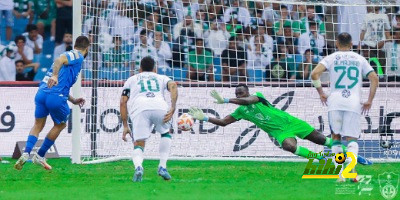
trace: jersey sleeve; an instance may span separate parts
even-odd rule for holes
[[[70,51],[64,53],[62,54],[66,56],[68,61],[68,65],[73,65],[78,63],[81,62],[80,56],[78,52]]]
[[[237,120],[241,120],[243,117],[241,110],[241,106],[239,106],[234,112],[230,114],[231,116]]]
[[[130,83],[132,82],[132,78],[130,78],[124,83],[123,90],[128,89],[130,90]]]
[[[328,59],[332,56],[328,56],[324,58],[319,62],[319,63],[325,66],[325,68],[329,71],[330,71],[329,67],[330,65],[329,66],[330,61],[329,63],[330,60]]]
[[[362,73],[363,77],[367,77],[369,74],[370,73],[374,71],[373,69],[367,60],[364,57],[362,65]]]

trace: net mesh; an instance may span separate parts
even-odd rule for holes
[[[240,83],[248,83],[252,92],[261,91],[267,99],[278,107],[308,122],[325,135],[330,134],[326,107],[322,107],[317,94],[311,86],[310,75],[312,69],[326,56],[336,51],[335,44],[337,35],[341,32],[349,32],[353,39],[354,50],[367,58],[380,78],[380,87],[369,115],[363,116],[360,143],[360,155],[370,158],[384,160],[399,159],[400,123],[398,119],[400,107],[395,103],[400,96],[400,92],[397,88],[400,75],[398,49],[400,42],[400,22],[399,1],[376,1],[354,0],[350,2],[345,0],[329,1],[249,1],[227,0],[156,0],[126,1],[108,0],[96,1],[82,0],[82,34],[89,36],[92,44],[83,72],[83,91],[89,101],[84,111],[84,128],[81,135],[81,147],[83,160],[89,160],[119,156],[130,156],[133,148],[131,143],[125,143],[121,140],[122,128],[119,110],[119,98],[122,84],[131,76],[138,73],[140,61],[144,56],[151,56],[156,60],[158,73],[166,75],[180,84],[177,116],[187,111],[190,106],[200,107],[210,116],[224,117],[234,111],[235,105],[214,105],[209,93],[213,88],[219,91],[226,97],[234,97],[234,86]],[[206,123],[196,122],[191,132],[181,132],[174,127],[173,142],[171,156],[175,158],[204,158],[208,159],[237,158],[288,158],[293,159],[297,158],[279,148],[275,140],[250,123],[241,121],[223,128]],[[146,144],[145,156],[157,158],[159,134],[153,134]],[[307,141],[298,140],[299,144],[319,153],[325,149]],[[321,79],[326,87],[329,82],[329,75],[325,72]],[[365,86],[363,98],[367,97],[369,89]]]

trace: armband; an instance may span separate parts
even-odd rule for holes
[[[321,83],[320,79],[316,80],[312,80],[312,82],[315,88],[320,88],[321,87]]]
[[[122,96],[126,96],[129,97],[130,95],[130,89],[124,89],[122,93]]]

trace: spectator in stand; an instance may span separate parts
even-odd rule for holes
[[[393,39],[391,40],[386,40],[386,43],[384,44],[384,48],[383,48],[386,53],[386,70],[387,80],[390,82],[400,82],[400,28],[395,28],[393,34]]]
[[[127,16],[128,12],[124,3],[120,2],[117,6],[118,11],[118,15],[116,15],[110,24],[111,24],[111,35],[113,36],[117,36],[117,35],[122,37],[122,40],[126,41],[131,40],[134,36],[134,29],[135,25],[132,19]]]
[[[202,27],[203,31],[207,31],[209,29],[210,23],[207,21],[206,16],[206,12],[203,10],[199,10],[196,12],[196,16],[195,23],[200,24]]]
[[[194,23],[191,16],[186,16],[184,21],[180,22],[179,23],[175,25],[173,32],[173,54],[174,66],[183,67],[188,67],[184,65],[186,65],[188,60],[188,54],[195,44],[195,38],[201,38],[203,37],[203,33],[201,25]]]
[[[326,30],[325,23],[319,18],[315,12],[315,5],[308,5],[307,8],[306,17],[301,18],[300,26],[302,35],[304,33],[309,33],[310,30],[309,25],[310,22],[316,22],[317,24],[318,34],[323,35],[323,37],[326,33]]]
[[[270,50],[272,53],[274,46],[274,41],[272,37],[268,35],[266,31],[266,27],[264,26],[258,26],[257,30],[257,34],[251,37],[249,41],[252,51],[255,47],[255,39],[257,36],[261,36],[259,40],[263,42],[261,44],[265,46],[267,49],[265,50]]]
[[[12,38],[14,24],[14,20],[13,13],[14,4],[13,0],[1,0],[0,3],[0,19],[3,19],[3,15],[4,16],[6,24],[5,23],[6,30],[5,28],[6,34],[6,42],[10,41]],[[0,25],[2,24],[3,20],[0,20]],[[0,39],[0,45],[2,41]]]
[[[358,6],[347,6],[349,0],[337,0],[338,3],[343,5],[344,6],[339,6],[337,7],[338,29],[339,33],[345,32],[349,33],[352,37],[353,45],[358,45],[360,40],[361,27],[366,14],[367,14],[367,9],[365,5],[367,4],[366,0],[351,0],[352,5],[353,4],[358,4]]]
[[[54,41],[55,39],[56,19],[56,9],[57,9],[56,5],[54,1],[44,0],[33,0],[33,8],[35,16],[36,16],[37,22],[36,24],[38,28],[38,33],[43,37],[45,37],[45,28],[50,26],[51,28],[50,34],[51,33],[50,41]]]
[[[224,15],[223,14],[224,9],[223,0],[211,0],[211,1],[208,8],[208,20],[211,21],[216,21],[223,20]]]
[[[138,45],[134,47],[134,51],[132,55],[132,58],[134,62],[134,73],[136,74],[138,71],[140,67],[140,62],[142,59],[143,58],[147,56],[151,56],[154,60],[157,60],[157,51],[154,46],[149,43],[148,42],[147,34],[146,30],[142,30],[140,34],[140,42]]]
[[[178,23],[184,21],[185,18],[186,20],[186,16],[190,16],[193,20],[195,17],[195,15],[198,10],[199,10],[199,4],[197,3],[193,3],[189,0],[182,0],[180,1],[175,1],[173,8],[177,11],[176,12],[178,19]]]
[[[280,11],[281,15],[280,19],[274,23],[274,31],[276,36],[282,36],[284,33],[283,27],[286,26],[290,26],[293,32],[293,34],[295,37],[299,37],[300,35],[300,25],[298,21],[292,20],[290,18],[289,11],[287,7],[288,6],[282,5],[280,7]]]
[[[266,69],[270,64],[273,57],[273,53],[271,48],[270,47],[266,42],[265,44],[264,37],[261,35],[256,35],[254,39],[253,38],[254,46],[255,47],[252,47],[251,51],[246,51],[248,52],[247,67],[249,69]]]
[[[26,39],[24,36],[20,35],[15,38],[15,42],[18,49],[15,56],[15,60],[23,60],[25,64],[31,64],[33,61],[34,56],[33,49],[27,46],[26,45]]]
[[[392,28],[400,28],[400,13],[398,13],[394,15],[392,21]]]
[[[245,50],[237,45],[237,38],[233,36],[229,39],[229,42],[228,49],[225,49],[222,53],[221,57],[222,61],[222,71],[223,81],[246,81],[247,79],[246,66],[247,58],[247,54]]]
[[[153,46],[154,46],[157,52],[158,61],[157,66],[158,64],[158,68],[169,68],[170,66],[169,62],[171,61],[172,55],[171,49],[167,42],[166,44],[166,42],[163,41],[163,33],[158,31],[154,33],[155,34],[153,42]]]
[[[386,39],[390,40],[390,25],[388,16],[385,14],[380,14],[380,6],[372,6],[368,8],[368,14],[366,15],[361,27],[360,42],[359,48],[361,47],[364,57],[368,58],[377,57],[381,65],[384,66],[386,61],[384,51],[383,53],[382,48]]]
[[[112,68],[118,67],[116,68],[125,67],[129,67],[130,55],[123,47],[122,44],[122,37],[118,35],[117,35],[113,37],[113,41],[114,47],[108,51],[103,53],[103,59],[104,67],[114,67]]]
[[[56,58],[57,58],[63,53],[67,51],[69,51],[73,49],[72,44],[73,41],[72,34],[67,32],[65,34],[64,32],[63,43],[55,47],[54,51],[53,60],[54,62]]]
[[[303,33],[301,36],[300,35],[298,49],[299,53],[303,55],[307,49],[311,49],[312,50],[314,55],[317,55],[322,56],[324,45],[325,47],[325,40],[323,35],[318,34],[317,26],[317,22],[309,22],[309,28],[310,32]]]
[[[72,25],[73,19],[72,14],[73,12],[72,7],[73,1],[71,0],[55,0],[57,8],[56,25],[56,36],[55,40],[56,44],[60,44],[62,41],[64,33],[67,32],[72,33]]]
[[[276,42],[274,46],[276,52],[277,48],[278,43],[279,44],[282,44],[288,47],[289,47],[289,52],[290,50],[291,54],[296,54],[298,51],[298,46],[299,38],[295,37],[293,34],[293,32],[291,26],[287,24],[283,28],[283,36],[276,36]]]
[[[6,54],[3,58],[0,59],[0,81],[15,81],[16,75],[16,70],[14,61],[15,55],[15,50],[9,46],[5,48]]]
[[[15,60],[16,74],[16,81],[33,81],[39,67],[39,63],[33,63],[26,65],[23,64],[25,63],[21,60],[17,60],[16,62]],[[28,72],[24,72],[26,68],[30,68],[31,67],[33,68]]]
[[[224,13],[224,22],[229,22],[233,18],[237,19],[237,21],[245,27],[249,26],[251,21],[250,18],[250,14],[247,8],[240,6],[240,1],[238,0],[229,0],[230,4],[230,6]]]
[[[281,44],[277,46],[277,51],[274,57],[275,57],[272,61],[272,62],[269,69],[268,67],[266,73],[267,77],[267,81],[284,81],[295,80],[296,76],[296,70],[297,68],[294,57],[292,55],[288,54],[288,50],[286,46]]]
[[[26,40],[26,46],[31,48],[32,50],[33,48],[34,56],[34,62],[39,62],[42,55],[43,41],[43,37],[39,34],[38,33],[38,28],[37,26],[33,24],[29,24],[26,29],[27,32],[22,35],[25,36]]]
[[[302,64],[300,64],[297,70],[296,77],[297,80],[310,80],[310,75],[312,70],[316,65],[317,64],[313,62],[314,55],[311,49],[307,49],[304,54],[304,60]]]
[[[189,53],[189,68],[188,79],[192,80],[209,81],[214,81],[214,78],[213,57],[212,53],[204,48],[204,40],[201,38],[197,38],[196,41],[196,49],[190,52]]]
[[[210,30],[208,30],[205,34],[206,47],[212,49],[215,57],[220,57],[222,51],[228,47],[228,41],[230,36],[229,32],[227,32],[225,27],[225,23],[219,23],[219,29],[218,27],[218,23],[214,21],[214,22],[211,23]]]
[[[32,5],[31,1],[27,0],[14,0],[14,8],[13,12],[15,17],[14,23],[19,25],[13,27],[15,36],[16,35],[19,35],[26,31],[25,30],[25,29],[27,25],[32,23],[33,22],[33,18]],[[0,0],[2,1],[4,0]]]

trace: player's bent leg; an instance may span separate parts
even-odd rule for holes
[[[160,146],[159,147],[160,159],[160,163],[158,169],[158,174],[165,180],[170,180],[171,178],[171,177],[166,168],[167,168],[167,165],[166,165],[168,158],[170,150],[171,144],[171,135],[167,132],[168,133],[161,134]]]
[[[57,138],[60,134],[62,130],[66,127],[66,123],[61,123],[57,124],[56,121],[53,127],[49,132],[46,137],[42,145],[38,151],[37,154],[34,155],[33,160],[34,163],[40,165],[45,169],[47,170],[51,170],[52,168],[47,162],[45,158],[45,155],[54,143]]]
[[[134,148],[133,155],[132,159],[134,164],[135,170],[134,176],[133,177],[133,181],[136,182],[141,182],[143,177],[144,171],[143,166],[142,168],[143,158],[143,154],[145,145],[145,141],[143,140],[136,140],[134,143]]]
[[[42,118],[36,118],[35,121],[34,126],[33,126],[27,139],[26,146],[24,152],[18,160],[14,166],[15,169],[20,170],[24,167],[23,166],[29,158],[29,156],[38,139],[38,136],[39,134],[42,130],[45,125],[46,121],[46,117]]]
[[[332,142],[332,140],[324,135],[315,130],[313,130],[310,134],[305,137],[304,139],[306,139],[316,144],[323,145],[329,147],[331,146]]]
[[[350,137],[346,137],[346,139],[348,142],[347,146],[348,152],[352,152],[357,159],[358,157],[359,146],[357,142],[357,138]],[[358,182],[358,176],[355,178],[349,179],[353,182]],[[350,163],[352,160],[352,158],[348,157],[346,160],[346,162]],[[354,167],[351,172],[354,173],[356,173],[356,171]]]

